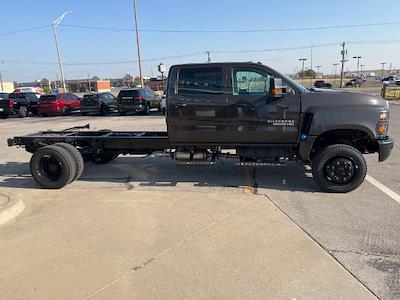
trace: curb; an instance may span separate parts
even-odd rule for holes
[[[24,202],[21,200],[14,200],[9,197],[9,196],[2,194],[0,194],[0,196],[7,198],[7,201],[5,205],[0,208],[0,225],[1,225],[7,222],[16,217],[24,210],[25,206]]]

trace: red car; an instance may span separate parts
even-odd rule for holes
[[[80,98],[72,93],[60,93],[57,94],[42,95],[39,100],[38,105],[38,114],[44,116],[58,114],[68,115],[72,111],[79,110],[80,106]]]

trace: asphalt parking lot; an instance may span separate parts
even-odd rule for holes
[[[67,117],[12,119],[0,120],[0,195],[24,201],[26,208],[18,217],[0,226],[0,295],[6,299],[39,299],[48,298],[89,299],[168,299],[175,298],[260,299],[271,298],[294,299],[324,298],[337,299],[400,299],[400,205],[396,197],[400,192],[400,154],[399,150],[400,128],[400,105],[392,104],[390,133],[396,139],[396,148],[388,161],[378,164],[376,155],[368,157],[369,177],[358,190],[344,195],[320,193],[308,170],[295,162],[285,167],[237,169],[230,161],[221,160],[215,167],[178,167],[167,158],[127,156],[118,158],[109,165],[99,166],[88,164],[81,179],[61,190],[53,191],[39,189],[28,174],[30,154],[21,149],[6,147],[6,138],[45,129],[60,129],[91,123],[92,129],[139,130],[165,130],[165,117],[156,114],[149,116]]]

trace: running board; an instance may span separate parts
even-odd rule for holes
[[[238,162],[234,164],[238,167],[281,167],[286,165],[285,163],[275,162]]]
[[[214,161],[176,161],[176,165],[179,166],[214,166],[216,162]]]

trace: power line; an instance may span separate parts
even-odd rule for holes
[[[154,58],[142,59],[142,61],[147,62],[167,60],[172,59],[176,59],[193,56],[200,55],[205,55],[208,51],[212,54],[232,54],[255,53],[271,52],[280,51],[284,51],[297,50],[308,49],[311,47],[308,45],[304,45],[302,46],[297,46],[276,48],[254,49],[232,50],[217,50],[201,51],[189,53],[179,55],[160,57]],[[86,62],[64,63],[64,65],[71,66],[80,66],[103,65],[117,65],[122,64],[137,63],[139,60],[128,60],[126,61],[120,61],[98,62]],[[369,44],[377,44],[396,43],[400,43],[400,40],[382,40],[378,41],[345,41],[346,45]],[[57,65],[57,63],[53,62],[27,61],[13,60],[2,60],[1,63],[27,64],[36,65]],[[313,48],[329,47],[334,46],[340,46],[342,42],[331,42],[333,43],[315,44],[314,43]]]
[[[311,27],[300,27],[286,28],[264,29],[254,29],[232,30],[223,30],[219,29],[211,30],[192,30],[170,29],[140,29],[139,31],[143,32],[164,33],[251,33],[274,32],[301,31],[326,30],[332,29],[351,28],[369,27],[378,26],[383,26],[400,24],[400,21],[393,21],[391,22],[368,23],[358,24],[336,25],[331,25]],[[80,29],[101,30],[106,30],[119,32],[120,31],[134,31],[134,28],[104,27],[100,26],[78,25],[68,24],[60,24],[60,26],[65,27],[76,28]],[[14,35],[20,33],[33,31],[51,27],[51,25],[40,25],[42,26],[31,27],[9,32],[0,33],[0,36]]]
[[[331,25],[311,27],[302,27],[286,28],[264,29],[254,29],[232,30],[223,30],[219,29],[211,30],[198,30],[164,29],[140,29],[139,31],[143,32],[166,33],[249,33],[272,32],[299,31],[325,30],[330,29],[352,28],[363,27],[381,26],[390,25],[400,24],[400,21],[394,21],[392,22],[366,23],[360,24],[335,25]],[[133,28],[104,27],[96,26],[80,25],[64,24],[60,26],[75,28],[86,29],[99,30],[122,31],[134,31]]]
[[[0,33],[0,36],[4,36],[11,35],[24,32],[28,32],[37,30],[45,28],[51,27],[51,25],[41,25],[43,26],[39,26],[28,28],[22,29],[10,32]]]

